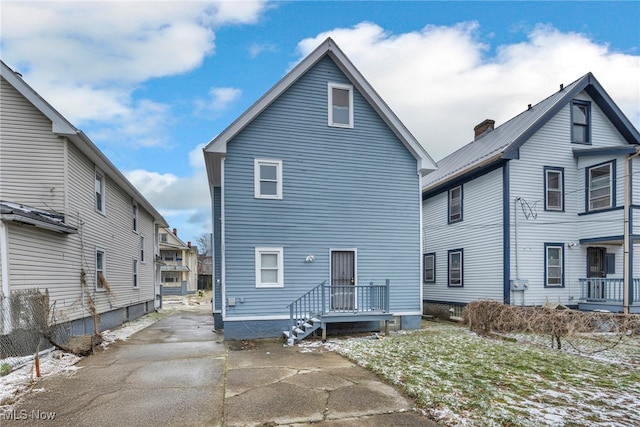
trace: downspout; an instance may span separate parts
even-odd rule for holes
[[[625,161],[625,176],[624,191],[625,195],[624,210],[624,250],[623,269],[624,273],[623,278],[623,310],[624,314],[629,314],[629,307],[630,303],[629,298],[630,280],[632,270],[630,260],[630,207],[632,202],[631,197],[631,177],[630,172],[632,159],[640,155],[640,146],[636,147],[636,151],[628,156]]]
[[[0,332],[3,334],[7,334],[11,332],[12,321],[9,316],[11,316],[9,293],[9,266],[8,243],[8,232],[5,223],[0,218],[0,242],[1,282],[2,282],[1,287],[3,298],[0,300],[2,304],[0,315]],[[2,315],[2,313],[7,313],[8,315]]]
[[[515,248],[515,254],[516,280],[519,280],[519,261],[518,240],[518,236],[517,203],[522,199],[518,196],[514,201],[514,234],[515,240],[514,244]]]

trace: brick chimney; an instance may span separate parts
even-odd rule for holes
[[[191,248],[191,243],[189,240],[187,243],[187,247],[190,248]]]
[[[177,228],[173,228],[173,233],[176,237],[177,235]]]
[[[484,121],[474,127],[474,141],[477,140],[486,134],[494,130],[495,121],[490,119],[485,119]]]

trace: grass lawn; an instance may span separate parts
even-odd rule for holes
[[[337,351],[357,363],[368,368],[404,390],[434,419],[445,425],[478,425],[535,426],[544,425],[589,426],[593,425],[640,426],[640,352],[638,340],[633,343],[632,350],[638,358],[625,362],[620,359],[602,360],[519,342],[512,342],[481,337],[459,325],[437,322],[426,322],[423,330],[394,334],[382,339],[356,338],[334,342]]]

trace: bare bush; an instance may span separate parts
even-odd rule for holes
[[[551,347],[561,349],[563,341],[579,352],[593,353],[607,349],[620,343],[625,339],[631,339],[640,337],[640,316],[605,312],[586,312],[569,309],[561,305],[546,304],[540,307],[526,307],[506,305],[496,301],[483,301],[469,302],[463,313],[463,322],[469,325],[470,330],[484,336],[496,336],[496,334],[518,334],[547,335],[551,340]]]

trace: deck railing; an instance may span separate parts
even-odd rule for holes
[[[581,289],[581,300],[593,302],[623,302],[624,296],[624,282],[622,278],[579,278]],[[640,302],[640,279],[633,279],[631,284],[633,291],[633,299],[630,303],[635,303]]]
[[[388,313],[389,309],[389,279],[382,285],[376,285],[372,282],[368,285],[355,285],[335,286],[327,285],[326,280],[288,305],[290,313],[290,333],[301,323],[310,319],[333,313],[354,313],[352,314],[377,312]]]

